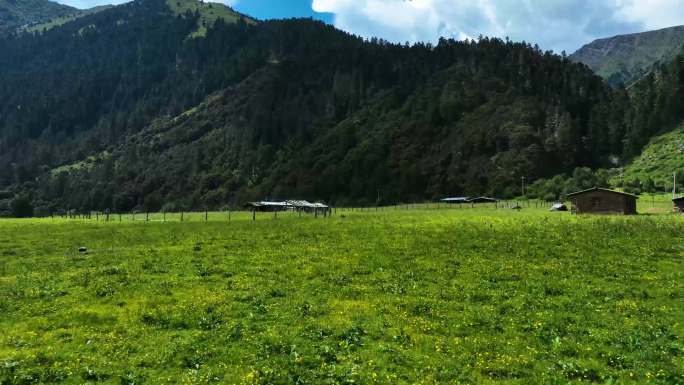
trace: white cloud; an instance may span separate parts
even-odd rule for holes
[[[655,29],[684,24],[684,2],[681,0],[632,0],[624,2],[619,11],[618,14],[625,19],[642,23],[647,29]]]
[[[680,0],[372,0],[313,0],[314,11],[335,13],[335,23],[337,27],[365,37],[377,36],[393,41],[435,41],[441,36],[460,38],[468,36],[475,37],[480,35],[502,37],[537,43],[544,49],[573,51],[585,43],[601,37],[684,24],[684,2]]]
[[[314,11],[334,13],[336,26],[347,31],[366,37],[378,37],[397,42],[436,41],[441,36],[452,37],[460,39],[482,35],[502,38],[507,36],[514,40],[538,43],[542,49],[552,49],[557,52],[564,50],[572,52],[584,44],[598,38],[684,24],[684,0],[312,0]],[[56,0],[81,8],[110,3],[121,3],[128,0]],[[254,0],[212,0],[232,6]],[[265,0],[282,7],[284,0]]]

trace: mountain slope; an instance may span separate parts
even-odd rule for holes
[[[76,10],[76,12],[50,19],[46,21],[36,23],[32,23],[19,29],[18,32],[40,33],[65,24],[76,19],[97,13],[113,7],[112,5],[105,5],[81,10]]]
[[[676,99],[682,92],[679,62],[664,66],[628,92],[613,90],[584,66],[522,44],[493,39],[460,42],[443,39],[437,44],[395,45],[376,39],[366,41],[319,22],[304,20],[255,22],[242,15],[211,18],[211,6],[179,1],[174,6],[165,0],[139,0],[75,20],[41,34],[0,39],[0,51],[12,54],[0,56],[0,167],[0,190],[7,196],[27,197],[43,212],[60,209],[105,209],[214,208],[267,196],[323,199],[335,203],[373,204],[425,199],[447,194],[488,194],[506,197],[517,195],[521,176],[533,179],[568,172],[579,166],[604,167],[637,154],[650,135],[660,133],[683,112]],[[182,12],[179,4],[198,5]]]
[[[672,177],[674,172],[678,172],[680,182],[684,181],[681,179],[684,175],[684,123],[676,129],[663,135],[653,138],[645,148],[641,155],[634,159],[624,170],[623,179],[628,182],[640,181],[643,187],[649,180],[662,189],[670,190],[672,185]]]
[[[51,20],[76,15],[80,13],[78,9],[46,0],[0,0],[0,35],[13,32],[23,28],[29,28],[34,25],[38,24],[45,23]]]
[[[626,116],[626,122],[630,127],[629,133],[624,138],[624,154],[627,159],[637,156],[652,137],[665,133],[673,129],[684,120],[684,52],[669,61],[655,65],[649,73],[630,87],[629,92],[631,107]]]
[[[255,24],[254,20],[235,11],[231,8],[219,3],[203,2],[195,0],[166,0],[168,7],[177,15],[183,15],[194,14],[198,15],[198,29],[192,33],[191,37],[202,37],[206,35],[207,29],[213,25],[219,18],[228,23],[234,23],[243,20],[249,24]]]
[[[570,56],[572,60],[584,63],[614,86],[621,85],[629,86],[650,71],[651,67],[658,62],[667,62],[680,52],[684,44],[684,25],[655,31],[617,36],[610,38],[600,39],[586,45]]]
[[[192,87],[210,80],[219,86],[204,102],[179,114],[170,113],[168,102],[183,95],[155,84],[168,95],[157,108],[148,98],[141,101],[152,114],[128,118],[120,129],[117,116],[95,115],[94,127],[68,125],[58,128],[63,119],[46,121],[72,139],[58,143],[60,135],[40,133],[45,124],[36,124],[32,142],[7,147],[15,163],[31,154],[52,154],[51,164],[63,165],[40,177],[33,197],[38,203],[65,208],[158,209],[164,204],[192,208],[213,207],[265,196],[295,196],[339,202],[375,202],[379,192],[384,202],[431,197],[455,191],[513,196],[520,175],[553,175],[577,164],[594,163],[586,147],[594,138],[588,127],[592,120],[597,131],[605,123],[592,116],[592,106],[610,102],[610,90],[587,69],[556,56],[545,55],[525,45],[485,39],[477,43],[442,40],[438,46],[417,45],[412,47],[365,41],[309,19],[265,22],[250,26],[245,23],[215,25],[202,39],[183,39],[183,49],[173,55],[169,87],[182,92],[187,76]],[[24,169],[6,174],[5,178],[29,185],[45,160],[35,155]],[[81,149],[72,158],[67,150],[75,140]],[[197,54],[216,66],[196,66]],[[150,125],[133,128],[130,123],[154,119]],[[87,149],[100,151],[86,163]],[[53,151],[44,150],[43,138],[48,138]],[[23,113],[10,112],[21,123]]]

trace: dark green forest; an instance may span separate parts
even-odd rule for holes
[[[537,179],[572,173],[578,166],[593,169],[617,167],[638,154],[652,136],[669,130],[684,119],[684,59],[662,64],[629,90],[612,88],[585,66],[528,44],[483,37],[475,41],[440,40],[438,44],[399,45],[376,39],[365,40],[308,18],[250,23],[238,16],[237,22],[216,21],[203,37],[191,37],[201,16],[196,12],[174,13],[164,0],[139,0],[75,20],[46,32],[0,37],[0,68],[0,203],[0,210],[12,215],[44,214],[60,210],[133,210],[216,209],[266,197],[321,200],[336,204],[382,204],[430,199],[447,195],[491,195],[503,198],[520,195],[520,178]]]

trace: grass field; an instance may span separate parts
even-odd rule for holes
[[[684,216],[648,215],[633,217],[580,217],[531,208],[520,211],[490,209],[439,210],[423,208],[342,212],[328,219],[285,215],[260,214],[254,222],[249,213],[233,213],[229,224],[225,213],[187,215],[184,221],[109,221],[54,219],[0,220],[0,384],[66,383],[162,384],[683,384],[684,376]],[[78,253],[80,245],[88,248],[88,253]]]

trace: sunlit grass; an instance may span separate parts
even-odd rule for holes
[[[198,29],[189,36],[193,38],[203,37],[206,35],[208,28],[212,26],[218,19],[222,19],[227,23],[235,23],[242,18],[249,24],[254,23],[254,20],[248,17],[243,17],[222,4],[217,2],[203,2],[195,0],[167,0],[167,4],[174,13],[179,15],[183,15],[187,12],[194,13],[199,12]]]
[[[165,223],[161,214],[128,216],[110,216],[110,221],[54,218],[0,221],[0,375],[0,384],[37,383],[213,383],[314,384],[325,383],[564,384],[571,383],[670,384],[683,382],[684,250],[681,241],[684,219],[676,215],[621,217],[575,216],[538,209],[450,208],[423,205],[355,211],[339,209],[332,218],[266,213],[231,212],[201,213],[168,214]]]

